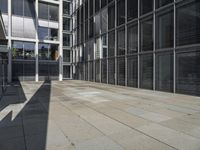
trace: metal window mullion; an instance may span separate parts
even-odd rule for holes
[[[117,39],[118,41],[117,36],[117,28],[116,30],[117,24],[117,14],[118,16],[117,11],[117,0],[115,0],[115,58],[114,56],[115,64],[115,84],[116,86],[118,82],[116,81],[118,81],[117,72],[118,72],[117,65]]]
[[[140,53],[139,55],[140,51],[140,18],[139,20],[140,14],[140,0],[138,0],[138,54],[137,52],[138,56],[137,54],[138,62],[138,88],[140,88]]]
[[[173,57],[173,92],[176,93],[176,50],[175,52],[176,48],[176,5],[175,0],[174,1],[174,42]]]
[[[127,56],[128,44],[127,29],[127,0],[125,0],[125,86],[129,85],[128,84],[128,69],[127,66],[128,68]]]
[[[155,63],[156,59],[155,61],[156,58],[155,53],[156,45],[156,41],[155,43],[156,39],[156,30],[155,32],[156,28],[156,22],[155,7],[155,0],[153,2],[153,90],[157,89],[156,88],[156,82],[155,84],[156,80],[156,67],[155,69],[156,65],[156,61]]]

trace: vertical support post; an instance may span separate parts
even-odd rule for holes
[[[63,2],[64,1],[60,0],[59,5],[59,42],[60,40],[59,49],[59,81],[62,81],[63,79],[63,22],[62,24],[63,20]]]
[[[36,68],[35,81],[38,82],[39,80],[39,66],[38,51],[39,42],[38,37],[38,8],[39,4],[38,0],[36,0],[35,3],[36,8],[35,6],[36,12],[36,37],[35,52],[35,59],[36,63],[35,68],[36,66],[35,70]]]
[[[12,82],[12,50],[11,46],[12,48],[11,39],[11,30],[12,32],[11,27],[12,20],[11,16],[12,18],[11,9],[11,0],[8,0],[8,50],[9,48],[8,53],[8,81],[9,83]]]
[[[156,88],[156,82],[155,84],[156,80],[156,62],[155,64],[156,58],[155,50],[156,48],[156,36],[155,32],[156,28],[156,20],[155,16],[156,18],[155,13],[155,0],[153,2],[153,90],[157,89]]]
[[[174,42],[173,57],[173,92],[176,93],[176,50],[175,52],[176,48],[176,3],[175,2],[177,1],[174,0]]]

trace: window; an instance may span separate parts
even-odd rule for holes
[[[38,47],[39,55],[39,60],[55,60],[57,61],[59,57],[58,56],[58,45],[54,44],[45,44],[41,43],[40,45],[39,43],[39,49]]]
[[[23,16],[23,0],[12,0],[12,14],[17,15]]]
[[[39,49],[38,47],[39,55],[39,59],[42,60],[48,60],[49,56],[48,52],[49,46],[49,44],[39,44]]]
[[[58,60],[59,57],[57,56],[59,56],[58,51],[58,45],[54,44],[50,44],[49,49],[49,60]]]
[[[26,16],[30,17],[35,18],[35,1],[33,0],[24,0],[24,16]]]
[[[173,2],[175,0],[156,0],[156,7],[158,8]]]
[[[58,12],[59,8],[58,5],[49,4],[49,19],[53,21],[58,21]]]
[[[176,56],[176,77],[176,91],[179,93],[187,94],[200,95],[200,52],[198,51],[196,52],[187,52],[177,53]]]
[[[68,2],[63,1],[63,14],[70,15],[70,3]]]
[[[101,8],[105,7],[107,4],[107,0],[101,0]]]
[[[125,57],[120,57],[118,58],[117,59],[117,80],[118,78],[117,82],[118,80],[118,85],[120,85],[124,86],[125,84]]]
[[[70,46],[70,35],[68,34],[63,34],[63,46]]]
[[[23,59],[30,60],[35,59],[35,45],[34,43],[26,42],[13,41],[12,44],[12,55],[13,59]]]
[[[47,3],[39,2],[39,19],[42,19],[54,21],[58,21],[58,13],[59,9],[58,5],[55,5]]]
[[[93,0],[89,0],[89,12],[90,16],[92,16],[94,11],[93,8]]]
[[[157,15],[156,18],[156,48],[159,49],[164,48],[168,48],[173,47],[174,27],[174,22],[173,11],[168,11]]]
[[[95,12],[98,12],[100,8],[100,0],[95,0]]]
[[[156,90],[171,92],[173,91],[173,54],[171,53],[159,53],[157,54],[156,55]]]
[[[141,51],[152,51],[153,49],[153,18],[149,18],[151,19],[143,20],[141,23],[141,37],[140,35],[141,41]]]
[[[89,24],[89,38],[92,38],[94,35],[94,21],[93,16],[91,19],[90,17]]]
[[[117,32],[117,38],[118,36],[117,41],[117,55],[120,56],[121,55],[125,55],[125,28],[123,27],[124,28],[120,28]]]
[[[129,56],[127,59],[127,69],[128,67],[127,72],[127,81],[128,79],[127,84],[127,85],[131,87],[137,87],[138,85],[138,60],[137,56]]]
[[[107,83],[107,59],[102,59],[101,62],[101,82],[103,83]]]
[[[141,0],[140,3],[141,1],[140,6],[140,11],[141,15],[143,15],[152,11],[153,11],[153,0]]]
[[[58,29],[49,28],[49,39],[55,41],[59,40],[58,39]]]
[[[107,58],[107,48],[108,50],[107,41],[107,34],[103,35],[102,36],[102,43],[101,41],[102,45],[102,56],[103,58]]]
[[[152,54],[148,54],[146,55],[142,55],[140,61],[140,87],[146,89],[153,89],[153,56]]]
[[[35,59],[35,44],[34,43],[24,42],[24,59],[28,60],[33,59]]]
[[[100,14],[97,14],[95,17],[95,36],[98,36],[100,33],[100,24],[101,26],[100,19]]]
[[[70,78],[71,70],[70,72],[71,68],[70,66],[63,66],[63,78],[67,78],[65,79]]]
[[[8,0],[0,0],[0,11],[3,13],[8,13]]]
[[[85,8],[85,19],[88,19],[88,0],[85,0],[85,6],[84,4]]]
[[[117,3],[117,25],[120,25],[125,23],[125,0],[119,0]]]
[[[112,57],[115,56],[115,31],[111,31],[113,32],[108,33],[108,57]]]
[[[127,0],[127,20],[129,21],[138,17],[138,0]]]
[[[113,6],[108,7],[108,29],[111,29],[115,27],[115,5],[111,5]]]
[[[46,27],[38,27],[38,38],[41,40],[48,40],[49,38],[48,28]]]
[[[71,51],[69,50],[63,50],[63,61],[66,62],[71,62]]]
[[[71,31],[70,30],[71,19],[69,18],[63,18],[63,30],[67,31]]]
[[[107,16],[107,12],[108,14],[107,9],[106,7],[103,11],[102,9],[101,16],[101,33],[103,33],[107,32],[108,23],[107,18],[108,20]]]
[[[38,7],[39,11],[38,9],[39,13],[39,17],[40,19],[44,19],[48,20],[48,4],[46,3],[39,2],[39,9]]]
[[[177,20],[176,25],[177,23],[176,34],[176,45],[179,46],[190,44],[195,44],[200,43],[200,25],[199,27],[200,21],[199,15],[200,11],[200,1],[193,1],[186,5],[182,5],[177,8],[177,12],[176,16]]]
[[[128,41],[127,40],[128,44],[128,48],[127,53],[130,54],[137,53],[138,51],[138,26],[137,24],[133,24],[135,25],[128,26],[127,37],[128,35],[127,39]]]
[[[115,84],[115,58],[112,58],[108,59],[108,83],[111,84]]]
[[[96,60],[95,63],[95,82],[100,82],[100,60]]]
[[[12,46],[12,58],[15,59],[23,59],[23,42],[13,41]]]

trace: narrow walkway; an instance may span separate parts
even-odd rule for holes
[[[6,94],[0,102],[0,150],[200,150],[200,97],[180,95],[123,87],[114,86],[87,82],[83,81],[66,81],[60,82],[54,81],[52,82],[37,83],[33,82],[22,82],[21,85],[14,85],[9,87]]]

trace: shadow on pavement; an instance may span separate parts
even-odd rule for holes
[[[49,106],[51,90],[51,81],[45,81],[37,90],[35,94],[30,98],[30,100],[26,98],[25,94],[21,85],[15,86],[10,87],[0,103],[0,150],[46,150],[46,143],[48,123],[48,118]]]

